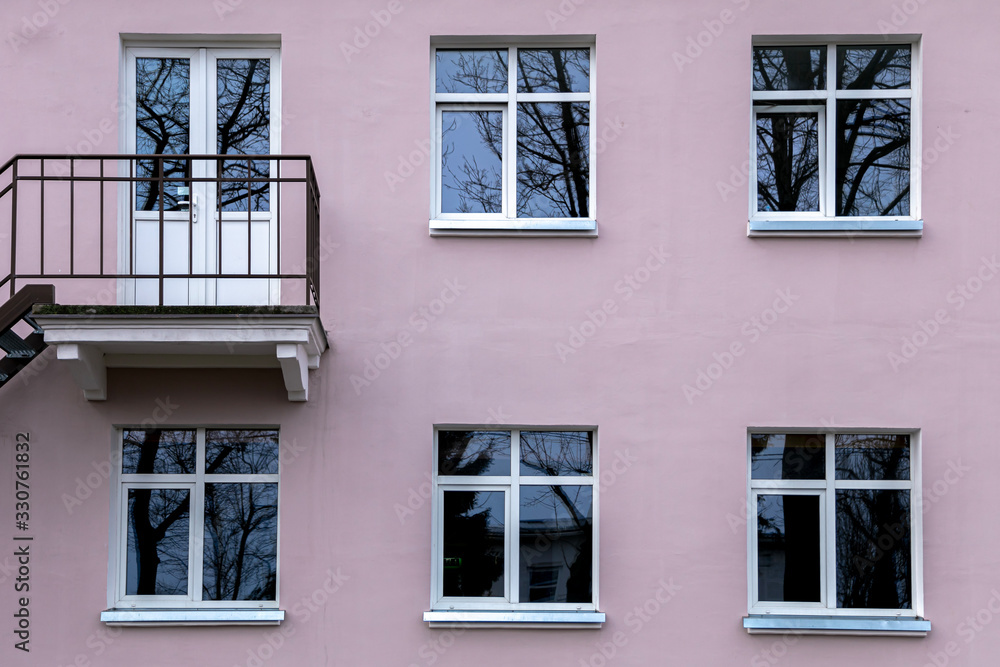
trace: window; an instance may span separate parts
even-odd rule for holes
[[[749,561],[750,614],[894,617],[922,617],[922,604],[918,434],[907,432],[853,433],[786,433],[758,432],[749,434]]]
[[[534,46],[460,45],[439,46],[433,50],[432,96],[434,107],[434,189],[431,232],[445,233],[465,230],[596,231],[593,212],[591,115],[593,108],[593,46],[580,44]]]
[[[595,432],[591,430],[480,430],[441,428],[436,431],[434,491],[434,532],[431,612],[424,615],[427,621],[598,623],[604,619],[597,611],[597,588]]]
[[[917,42],[889,45],[879,38],[877,45],[860,42],[816,44],[756,40],[753,49],[753,121],[750,232],[833,231],[857,233],[918,233],[922,228],[919,203],[919,50]]]
[[[158,614],[131,616],[105,612],[105,621],[235,620],[276,621],[283,615],[232,612],[277,609],[277,557],[279,445],[277,429],[122,429],[112,546],[113,606],[116,610],[159,610]],[[169,615],[168,610],[229,611],[223,615]]]

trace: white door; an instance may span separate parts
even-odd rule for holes
[[[156,48],[127,48],[126,59],[127,153],[143,155],[232,155],[233,159],[191,160],[186,158],[138,159],[128,168],[137,181],[123,190],[123,234],[122,273],[140,275],[163,275],[202,275],[198,278],[172,277],[163,280],[162,305],[262,305],[279,303],[278,280],[252,277],[277,273],[277,226],[272,211],[277,186],[261,181],[276,173],[275,161],[264,159],[249,160],[239,155],[271,155],[278,152],[278,52],[273,49]],[[159,278],[137,278],[125,281],[123,298],[126,303],[149,305],[161,303]]]

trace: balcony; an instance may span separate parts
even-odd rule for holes
[[[57,357],[70,365],[74,377],[90,401],[107,399],[107,368],[280,368],[290,401],[308,400],[308,369],[316,369],[328,343],[320,318],[320,195],[309,156],[247,155],[17,155],[0,168],[0,244],[9,243],[9,258],[0,258],[0,290],[14,296],[24,285],[54,285],[56,304],[36,305],[29,320],[44,333],[44,344],[56,347]]]

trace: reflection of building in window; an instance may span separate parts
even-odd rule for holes
[[[751,612],[767,613],[786,612],[826,614],[850,611],[856,615],[922,616],[920,559],[914,557],[912,536],[920,533],[920,513],[910,511],[917,480],[915,448],[917,435],[909,433],[854,434],[754,433],[749,436],[750,457],[751,557]]]
[[[596,608],[594,593],[595,573],[593,523],[594,493],[594,433],[590,431],[483,431],[441,429],[437,433],[435,497],[440,499],[435,514],[437,541],[434,547],[435,604],[448,609],[510,608],[524,603],[543,602],[566,605],[567,609]]]
[[[529,601],[535,602],[544,601],[553,601],[556,597],[556,591],[558,586],[560,569],[558,566],[528,566],[529,594]]]

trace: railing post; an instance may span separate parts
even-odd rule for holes
[[[165,166],[164,159],[161,155],[158,159],[158,190],[159,194],[158,198],[159,202],[159,253],[158,276],[159,305],[164,306],[164,237],[165,183]]]
[[[16,268],[16,249],[17,227],[17,195],[18,171],[19,159],[15,158],[12,168],[11,219],[11,243],[10,250],[11,254],[10,265],[11,282],[10,287],[10,295],[12,298],[16,291],[15,287],[17,275]]]

